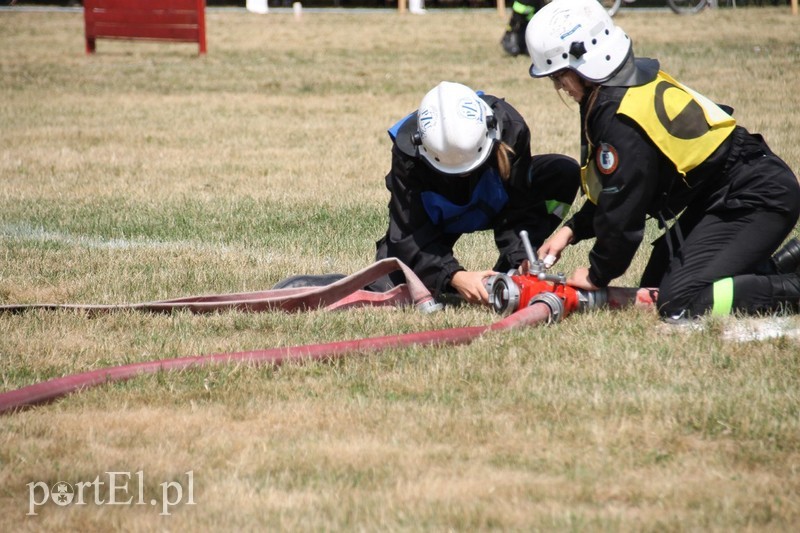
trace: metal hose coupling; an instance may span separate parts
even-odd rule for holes
[[[559,322],[565,315],[566,310],[564,300],[556,294],[552,292],[542,292],[532,297],[529,302],[528,306],[538,303],[543,303],[547,305],[551,312],[550,323]],[[582,311],[602,308],[607,305],[608,295],[606,288],[602,288],[595,291],[576,290],[578,298],[578,306],[576,311]]]
[[[550,308],[550,318],[548,323],[552,323],[559,322],[564,315],[565,309],[563,300],[555,294],[551,292],[543,292],[532,297],[527,305],[530,306],[536,303],[544,303]]]
[[[498,274],[488,277],[484,282],[489,298],[489,304],[498,314],[509,314],[519,309],[521,295],[519,286],[514,281],[510,274]]]
[[[589,291],[580,289],[576,291],[578,296],[578,310],[581,311],[592,309],[597,309],[606,307],[608,302],[608,292],[606,288],[601,288],[594,291]]]
[[[438,303],[434,298],[430,298],[416,304],[416,308],[424,314],[430,314],[440,311],[445,307],[440,303]]]

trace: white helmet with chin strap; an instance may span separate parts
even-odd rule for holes
[[[614,76],[624,65],[632,49],[631,41],[621,28],[615,25],[605,9],[597,0],[554,0],[536,13],[526,29],[526,43],[532,62],[529,73],[533,77],[544,77],[569,68],[586,80],[597,83],[605,82]]]
[[[485,162],[491,153],[495,141],[499,139],[502,133],[492,110],[474,91],[465,85],[449,82],[442,82],[425,95],[419,107],[417,121],[418,132],[414,137],[414,142],[418,147],[419,154],[435,169],[446,174],[462,174],[470,172]]]

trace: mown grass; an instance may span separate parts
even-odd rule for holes
[[[726,332],[744,320],[709,320],[698,328],[662,325],[651,312],[632,310],[578,314],[553,327],[490,334],[465,347],[396,349],[372,356],[355,355],[336,362],[268,367],[234,365],[152,375],[93,389],[0,420],[0,530],[175,530],[791,530],[800,520],[799,342],[790,335],[747,342],[729,341]],[[417,17],[382,14],[306,14],[300,22],[286,14],[208,13],[209,55],[198,58],[194,45],[100,41],[95,57],[84,56],[80,14],[0,12],[0,303],[60,302],[123,303],[198,294],[263,290],[289,274],[356,271],[370,263],[386,221],[383,177],[389,165],[387,127],[415,107],[426,90],[445,78],[508,97],[534,129],[533,151],[577,154],[579,125],[575,107],[561,103],[548,83],[527,78],[527,60],[503,57],[498,43],[503,23],[492,10],[450,11]],[[425,317],[412,310],[194,315],[152,315],[128,312],[92,317],[66,311],[0,315],[0,390],[6,391],[50,378],[114,365],[199,354],[240,351],[490,323],[498,318],[484,309],[456,308]],[[618,18],[642,55],[658,56],[665,70],[716,100],[734,105],[739,122],[762,134],[795,171],[800,170],[797,97],[800,75],[796,23],[784,9],[736,9],[683,18],[664,13],[622,13]],[[167,517],[150,505],[43,506],[29,517],[28,483],[87,482],[111,472],[144,472],[145,501],[161,498],[161,482],[183,482],[192,470],[196,505],[177,505]],[[486,268],[495,262],[491,235],[463,238],[457,254],[471,268]],[[588,244],[580,244],[563,259],[565,271],[582,264]],[[636,284],[647,246],[619,285]],[[138,495],[135,480],[116,500]]]

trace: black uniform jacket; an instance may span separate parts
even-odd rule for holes
[[[600,288],[606,286],[628,268],[644,236],[645,223],[648,216],[669,220],[689,206],[708,212],[731,212],[738,209],[764,208],[781,210],[786,208],[783,198],[787,192],[784,185],[771,183],[764,178],[747,170],[746,165],[736,165],[736,172],[728,172],[735,163],[762,156],[769,151],[760,135],[752,135],[737,125],[727,139],[701,164],[682,177],[633,119],[616,113],[628,87],[601,86],[595,102],[589,110],[589,94],[581,104],[582,153],[588,151],[588,145],[595,148],[587,157],[596,157],[603,144],[616,151],[616,169],[601,177],[602,190],[595,204],[587,200],[579,211],[565,224],[574,230],[574,242],[593,237],[597,238],[589,256],[589,280]]]
[[[458,206],[467,204],[476,185],[490,164],[496,168],[496,159],[493,154],[483,165],[467,175],[449,175],[438,172],[427,164],[421,156],[417,156],[409,137],[416,129],[416,114],[412,114],[398,131],[392,150],[392,166],[384,181],[391,194],[389,202],[389,225],[387,233],[378,243],[378,258],[397,257],[411,268],[435,296],[447,291],[453,273],[464,269],[453,255],[453,247],[460,235],[446,232],[432,223],[423,206],[420,193],[433,190]],[[514,150],[510,179],[503,184],[510,199],[503,210],[490,221],[500,253],[499,265],[518,266],[525,257],[524,249],[513,226],[514,212],[524,211],[526,207],[519,194],[515,194],[514,190],[528,188],[530,157],[530,130],[521,115],[506,101],[490,95],[481,95],[482,99],[490,105],[502,128],[501,139]]]

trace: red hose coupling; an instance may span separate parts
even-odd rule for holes
[[[542,279],[543,275],[520,275],[498,274],[487,279],[486,287],[489,294],[489,302],[496,312],[503,314],[509,314],[526,307],[532,303],[539,302],[544,303],[550,307],[552,315],[551,321],[556,321],[581,308],[581,301],[586,299],[580,296],[579,291],[561,282],[555,282]]]

